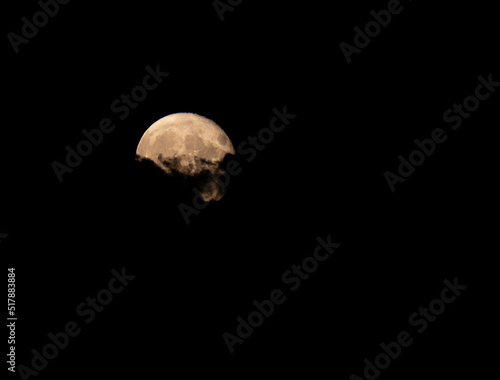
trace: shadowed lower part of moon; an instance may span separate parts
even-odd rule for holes
[[[224,175],[225,171],[222,164],[225,156],[235,154],[234,148],[230,140],[223,130],[214,122],[202,116],[190,113],[178,113],[163,118],[154,123],[144,134],[137,148],[136,159],[140,161],[149,160],[169,175],[178,176],[194,179],[203,199],[207,201],[218,201],[224,196],[226,189],[219,185],[217,178]]]

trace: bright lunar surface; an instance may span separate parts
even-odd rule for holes
[[[220,165],[226,154],[235,154],[234,147],[225,132],[214,122],[197,114],[189,113],[178,113],[164,117],[153,124],[144,134],[138,146],[136,153],[139,159],[149,159],[168,174],[175,172],[188,176],[196,176],[202,173],[210,172],[215,175],[224,173]],[[215,180],[206,184],[202,190],[202,196],[205,201],[222,199],[223,191],[218,190]]]

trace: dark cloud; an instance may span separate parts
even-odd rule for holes
[[[183,156],[171,158],[157,157],[163,167],[158,166],[154,161],[136,155],[136,161],[138,161],[150,175],[157,177],[169,178],[170,186],[175,183],[174,187],[179,187],[193,195],[192,189],[197,189],[201,194],[205,201],[220,201],[228,189],[217,179],[225,176],[225,165],[229,157],[235,157],[229,153],[221,162],[209,161],[199,157],[190,158],[189,160],[183,160]]]

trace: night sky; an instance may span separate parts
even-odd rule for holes
[[[60,5],[32,37],[23,39],[23,16],[29,22],[42,5],[32,0],[6,4],[3,13],[3,125],[0,136],[2,211],[0,215],[0,250],[8,268],[16,267],[16,366],[32,367],[33,349],[40,351],[72,321],[82,330],[35,376],[7,372],[10,378],[51,379],[215,376],[228,379],[253,377],[359,379],[479,378],[490,374],[494,357],[485,344],[491,338],[494,304],[494,188],[496,174],[494,138],[500,92],[498,24],[492,5],[421,1],[336,2],[331,4],[283,1],[123,2],[70,2]],[[136,161],[135,151],[142,135],[158,119],[177,112],[192,112],[213,120],[227,133],[237,152],[223,163],[237,162],[238,174],[232,176],[222,201],[193,205],[195,180],[167,175],[150,163]],[[364,370],[401,332],[407,332],[412,340],[385,369]],[[244,339],[237,333],[239,323],[274,297],[273,311]],[[111,292],[110,281],[123,286],[106,306],[79,308],[87,299]],[[414,317],[429,305],[446,305],[442,314]],[[260,139],[272,125],[282,127],[264,143]],[[455,282],[466,288],[459,294],[442,289]],[[188,225],[179,205],[192,207]],[[86,152],[84,157],[67,157],[70,150]],[[227,333],[240,341],[228,346]],[[134,278],[124,287],[123,273]],[[386,26],[374,23],[377,16]]]

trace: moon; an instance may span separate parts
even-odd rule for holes
[[[193,113],[177,113],[165,117],[157,121],[148,128],[142,137],[137,148],[136,156],[139,161],[146,159],[153,161],[156,165],[169,175],[179,173],[185,176],[194,177],[208,173],[213,175],[203,177],[211,180],[205,180],[200,190],[202,198],[206,201],[217,200],[221,199],[225,191],[217,185],[216,176],[225,173],[221,165],[224,158],[227,154],[236,154],[233,145],[226,133],[216,123],[209,119]]]

